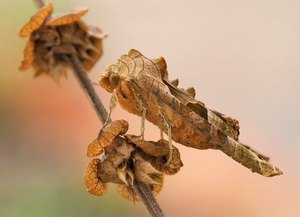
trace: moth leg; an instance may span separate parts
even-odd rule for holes
[[[116,92],[113,92],[111,98],[110,97],[109,111],[108,115],[104,124],[104,126],[105,126],[111,122],[111,116],[112,110],[116,107],[117,99],[115,93]]]
[[[159,112],[160,114],[163,119],[165,124],[167,127],[168,140],[169,148],[169,153],[167,161],[165,164],[165,166],[169,165],[169,164],[172,159],[173,152],[172,139],[172,124],[168,117],[162,109],[160,107]]]
[[[104,124],[103,125],[102,129],[99,131],[98,136],[98,140],[99,138],[99,137],[103,128],[108,124],[111,123],[111,116],[112,110],[116,107],[117,99],[115,93],[116,92],[113,92],[111,98],[110,97],[109,111],[108,115]],[[105,150],[106,149],[103,149],[103,156],[102,156],[104,160],[104,157],[106,157]]]
[[[138,104],[142,111],[141,120],[141,131],[139,137],[142,137],[140,138],[144,139],[145,125],[145,121],[147,112],[147,108],[148,107],[144,106],[144,103],[140,97],[136,97]]]
[[[164,138],[163,134],[163,130],[160,129],[160,139],[163,140]]]
[[[142,107],[142,111],[141,124],[141,134],[140,135],[143,140],[144,138],[145,124],[146,115],[147,109],[148,108]]]

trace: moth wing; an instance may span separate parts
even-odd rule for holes
[[[211,124],[218,128],[220,130],[225,134],[231,137],[236,140],[238,139],[239,131],[239,124],[237,120],[230,117],[219,112],[210,109],[206,107],[204,103],[198,100],[197,100],[189,94],[187,90],[184,90],[179,88],[166,79],[163,79],[164,84],[167,86],[173,96],[179,100],[182,103]]]
[[[143,72],[145,72],[156,78],[157,78],[161,79],[167,75],[167,64],[164,58],[162,57],[155,59],[151,59],[147,58],[144,56],[138,51],[134,49],[132,49],[128,52],[128,56],[132,57],[132,58],[137,60],[141,59],[141,62],[142,60],[144,64],[142,65],[150,67],[153,70],[146,70],[148,71],[143,70]],[[152,68],[152,65],[153,66],[155,67]]]

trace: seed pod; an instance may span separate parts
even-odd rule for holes
[[[167,155],[169,152],[169,150],[168,141],[167,144],[166,144],[159,142],[150,141],[146,141],[137,136],[126,134],[125,137],[127,139],[132,143],[136,145],[136,146],[140,148],[146,153],[152,156],[159,157]]]
[[[24,37],[29,35],[34,31],[42,26],[48,17],[52,14],[53,10],[53,6],[52,3],[49,3],[43,7],[36,12],[30,19],[29,22],[24,25],[21,29],[19,33],[19,36]]]
[[[166,163],[168,159],[168,155],[153,159],[152,164],[155,168],[163,173],[168,175],[172,175],[178,172],[183,165],[183,164],[180,157],[180,153],[178,149],[174,146],[173,145],[172,156],[170,163],[167,166]],[[157,142],[161,142],[163,141],[159,141]]]
[[[21,29],[19,35],[22,37],[30,35],[30,38],[24,50],[24,59],[20,66],[20,70],[25,70],[33,66],[36,76],[44,73],[50,75],[57,80],[70,69],[69,64],[66,57],[69,55],[76,55],[86,70],[90,70],[97,61],[102,55],[103,51],[102,46],[102,39],[106,36],[99,28],[86,25],[80,18],[88,12],[88,8],[83,8],[75,10],[68,14],[57,16],[51,16],[53,9],[51,2],[49,4],[40,9]]]
[[[94,157],[98,156],[102,153],[104,148],[110,145],[112,145],[113,140],[119,135],[122,135],[127,132],[128,128],[128,122],[124,120],[118,120],[108,124],[102,128],[98,136],[93,142],[89,144],[87,151],[87,156],[90,157]]]
[[[98,177],[98,166],[100,162],[100,159],[95,159],[91,160],[87,167],[85,171],[84,178],[84,182],[87,188],[88,192],[94,195],[99,196],[103,195],[107,190],[107,185],[101,181]]]
[[[129,186],[125,184],[120,184],[118,185],[117,186],[117,190],[120,195],[124,198],[130,201],[141,201],[141,199],[137,193],[135,191],[132,186]],[[158,184],[153,184],[149,186],[153,195],[154,196],[158,195],[161,190],[163,186],[163,176],[161,173],[160,175],[156,175],[152,177]]]
[[[87,13],[89,9],[87,8],[79,8],[74,10],[70,13],[65,15],[58,15],[50,17],[46,24],[46,25],[51,26],[58,26],[70,24],[74,22],[76,22],[80,20],[82,16],[83,16]]]

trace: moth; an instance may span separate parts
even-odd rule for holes
[[[84,181],[89,193],[98,196],[103,195],[107,190],[107,183],[111,182],[117,184],[117,189],[120,195],[131,201],[139,201],[140,197],[136,193],[133,188],[133,182],[136,180],[145,184],[150,188],[154,196],[160,192],[163,186],[164,175],[172,175],[178,172],[183,165],[180,158],[180,154],[177,148],[173,146],[172,159],[170,163],[165,167],[168,155],[170,151],[166,140],[160,140],[156,142],[152,141],[147,141],[133,135],[125,134],[129,126],[128,122],[124,120],[116,120],[105,125],[101,130],[97,138],[89,144],[87,151],[87,156],[93,158],[88,165],[85,171],[84,177]]]
[[[22,28],[19,33],[20,37],[30,36],[29,40],[26,45],[24,51],[24,57],[19,69],[23,71],[33,66],[35,72],[35,76],[42,74],[48,74],[57,80],[60,76],[65,74],[70,64],[63,58],[67,55],[76,55],[83,65],[86,70],[90,70],[97,61],[103,55],[102,40],[105,36],[99,28],[87,25],[80,19],[88,12],[88,8],[79,8],[67,14],[51,16],[54,9],[52,3],[49,3],[38,10]]]
[[[238,141],[239,131],[239,125],[238,121],[219,112],[207,108],[204,103],[195,99],[195,91],[192,87],[186,90],[178,88],[178,80],[170,81],[168,77],[167,65],[164,58],[151,59],[144,56],[137,50],[131,49],[127,55],[122,55],[115,64],[109,65],[99,79],[100,85],[109,92],[114,94],[122,108],[129,112],[137,115],[142,118],[141,136],[143,135],[145,119],[159,127],[160,130],[168,135],[170,148],[173,140],[185,146],[203,150],[206,149],[213,149],[220,150],[252,171],[268,177],[283,174],[280,170],[268,162],[268,158]]]

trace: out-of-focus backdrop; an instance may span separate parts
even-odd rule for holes
[[[240,140],[271,157],[271,161],[285,172],[281,177],[267,178],[254,174],[219,151],[208,150],[202,151],[177,145],[181,151],[184,166],[178,174],[166,178],[164,188],[157,198],[167,216],[206,217],[295,217],[300,215],[300,130],[300,95],[300,2],[296,0],[274,1],[261,0],[243,1],[228,0],[192,1],[100,0],[96,1],[78,0],[55,0],[55,13],[63,13],[79,6],[88,6],[90,11],[84,20],[101,28],[110,35],[104,42],[105,54],[90,74],[91,78],[95,81],[107,65],[114,62],[131,48],[139,49],[145,56],[153,58],[164,56],[167,61],[170,78],[180,78],[180,87],[195,86],[197,93],[197,98],[205,102],[208,106],[238,119],[241,127]],[[24,72],[17,71],[27,39],[17,37],[19,29],[36,10],[32,0],[0,0],[0,59],[1,63],[0,84],[0,217],[63,216],[89,217],[132,216],[148,216],[143,206],[125,201],[116,193],[115,186],[110,185],[108,194],[98,198],[87,193],[82,180],[83,171],[88,161],[86,154],[87,145],[97,134],[101,126],[96,115],[72,74],[58,83],[46,76],[33,79],[31,70]],[[139,133],[139,119],[117,108],[112,115],[114,119],[124,118],[131,122],[130,133]],[[148,122],[145,136],[154,140],[160,137],[158,130]],[[103,101],[108,106],[109,95],[99,87],[95,87]]]

